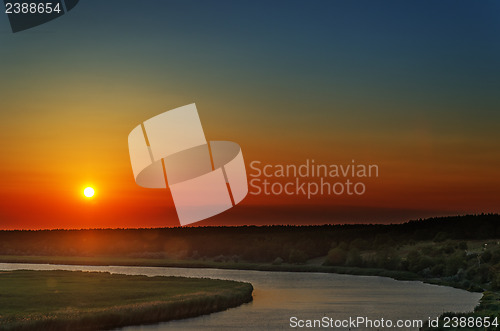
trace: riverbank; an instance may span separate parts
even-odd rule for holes
[[[319,264],[294,264],[282,263],[278,265],[270,263],[254,263],[241,261],[237,262],[231,261],[221,262],[186,259],[182,260],[166,259],[126,258],[108,257],[75,257],[53,256],[0,256],[0,263],[18,263],[51,264],[83,265],[94,266],[113,266],[164,267],[201,268],[244,270],[299,272],[313,272],[357,275],[389,277],[397,280],[420,281],[431,284],[453,287],[475,292],[483,292],[483,296],[478,306],[471,313],[454,315],[458,316],[497,316],[500,311],[500,294],[496,291],[488,291],[484,292],[480,286],[474,286],[464,287],[462,282],[457,282],[450,278],[425,278],[418,274],[407,271],[395,270],[390,270],[378,268],[369,268],[338,266],[327,266]]]
[[[278,264],[266,263],[240,262],[216,262],[211,260],[189,259],[156,259],[134,258],[104,257],[83,257],[61,256],[24,256],[4,255],[0,257],[0,263],[17,263],[50,264],[78,265],[99,266],[126,266],[159,267],[202,268],[267,271],[294,272],[319,272],[356,275],[389,277],[398,280],[422,281],[431,284],[447,286],[478,292],[482,292],[482,289],[478,287],[470,288],[464,288],[461,283],[446,279],[432,278],[426,278],[410,271],[390,270],[379,268],[348,267],[346,266],[329,266],[314,264],[296,264],[284,263]]]
[[[147,324],[192,317],[224,310],[251,301],[253,288],[251,284],[233,281],[176,277],[155,277],[122,275],[98,272],[62,271],[39,271],[17,270],[0,272],[0,330],[99,330],[131,325]]]

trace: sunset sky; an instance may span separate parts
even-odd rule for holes
[[[172,1],[83,0],[69,13],[49,23],[16,34],[11,32],[6,14],[0,14],[0,181],[0,229],[164,227],[179,224],[169,191],[140,188],[135,184],[130,164],[127,141],[128,133],[143,121],[162,112],[196,102],[207,140],[230,140],[240,144],[247,167],[254,160],[272,164],[300,164],[311,158],[319,163],[348,164],[353,162],[379,165],[380,177],[366,182],[367,192],[362,196],[327,196],[312,198],[281,196],[247,196],[239,206],[195,225],[310,224],[357,222],[399,222],[422,217],[500,211],[500,1],[437,1]],[[95,188],[95,196],[87,199],[82,192],[87,185]]]

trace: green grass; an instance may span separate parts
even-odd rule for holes
[[[462,283],[453,281],[448,278],[429,278],[413,272],[401,270],[390,270],[381,268],[367,267],[333,266],[327,266],[315,264],[295,264],[283,263],[279,265],[274,265],[270,263],[259,263],[243,261],[216,262],[212,260],[190,259],[158,259],[136,258],[104,257],[72,257],[50,256],[0,256],[0,262],[69,264],[82,265],[113,265],[136,266],[177,267],[192,267],[249,270],[276,271],[307,272],[320,272],[359,275],[366,275],[388,277],[399,280],[419,280],[428,283],[472,290],[481,291],[481,287],[477,286],[464,288]],[[474,316],[481,316],[487,313],[497,316],[500,309],[498,302],[499,292],[485,292],[483,298],[474,312]],[[403,257],[412,249],[433,245],[433,242],[420,242],[413,245],[406,245],[399,248],[397,252]],[[469,241],[468,245],[474,250],[480,250],[484,245],[485,241]]]
[[[107,329],[121,326],[151,323],[195,316],[222,310],[252,301],[252,284],[232,281],[175,277],[161,277],[131,276],[97,272],[63,271],[37,271],[20,270],[0,272],[0,330],[88,330]]]

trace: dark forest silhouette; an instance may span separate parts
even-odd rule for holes
[[[401,224],[381,225],[377,224],[367,225],[275,226],[203,227],[141,229],[98,229],[76,230],[24,230],[0,231],[0,255],[88,256],[109,256],[157,258],[177,258],[227,256],[233,256],[250,261],[269,262],[279,257],[287,261],[295,255],[301,260],[327,255],[331,248],[339,245],[356,246],[360,249],[368,249],[379,250],[416,241],[434,240],[440,242],[447,240],[466,240],[500,238],[500,214],[483,214],[435,218],[411,221]]]

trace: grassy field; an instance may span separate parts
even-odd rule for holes
[[[454,216],[412,221],[401,224],[382,225],[378,224],[362,225],[282,226],[197,227],[144,229],[92,229],[80,230],[0,231],[0,262],[65,264],[74,265],[103,265],[202,268],[305,272],[320,272],[382,276],[402,280],[419,280],[424,282],[455,287],[483,293],[483,299],[473,314],[498,316],[500,309],[500,214],[480,214],[475,215]],[[186,309],[180,313],[175,312],[161,318],[172,318],[192,316],[203,312]],[[200,296],[192,296],[184,307],[192,308],[209,307],[211,303],[195,304]],[[113,323],[123,323],[131,314],[112,311]],[[133,321],[139,323],[144,323],[159,317],[149,305],[143,321]],[[93,311],[93,303],[84,312],[89,319],[99,319],[100,314]],[[72,312],[60,308],[56,313],[66,317]],[[128,309],[125,302],[121,307],[115,304],[113,309]],[[34,312],[43,317],[48,312]],[[5,298],[0,291],[0,301]],[[1,310],[2,318],[8,318]]]
[[[431,277],[426,277],[414,272],[399,270],[390,270],[382,268],[345,266],[329,266],[320,264],[326,257],[313,260],[309,263],[300,264],[282,263],[278,265],[271,263],[259,263],[244,261],[217,261],[206,259],[164,259],[102,257],[75,257],[53,256],[0,256],[0,262],[23,263],[40,263],[82,265],[113,265],[136,266],[177,267],[195,267],[248,270],[279,271],[310,272],[321,272],[360,275],[367,275],[388,277],[400,280],[420,280],[428,283],[463,288],[462,283],[451,281],[447,278]],[[473,312],[466,314],[457,314],[447,313],[443,315],[472,316],[496,316],[500,310],[500,296],[498,292],[485,292],[480,303]],[[484,245],[484,241],[471,244],[479,249]],[[399,252],[404,252],[408,251],[408,246],[401,246]],[[186,317],[197,315],[197,314],[175,317],[167,317],[167,319]],[[426,246],[431,243],[416,244],[416,247]],[[476,287],[475,291],[481,291],[480,287]],[[127,324],[137,324],[135,321]],[[140,323],[149,323],[148,320]],[[469,286],[468,290],[473,290]],[[2,312],[0,307],[0,316]],[[0,304],[2,303],[0,296]]]
[[[36,271],[20,270],[0,272],[0,330],[100,330],[129,325],[153,323],[175,319],[185,318],[223,310],[252,300],[252,284],[223,280],[201,279],[174,277],[158,277],[132,276],[93,272],[51,271]]]

